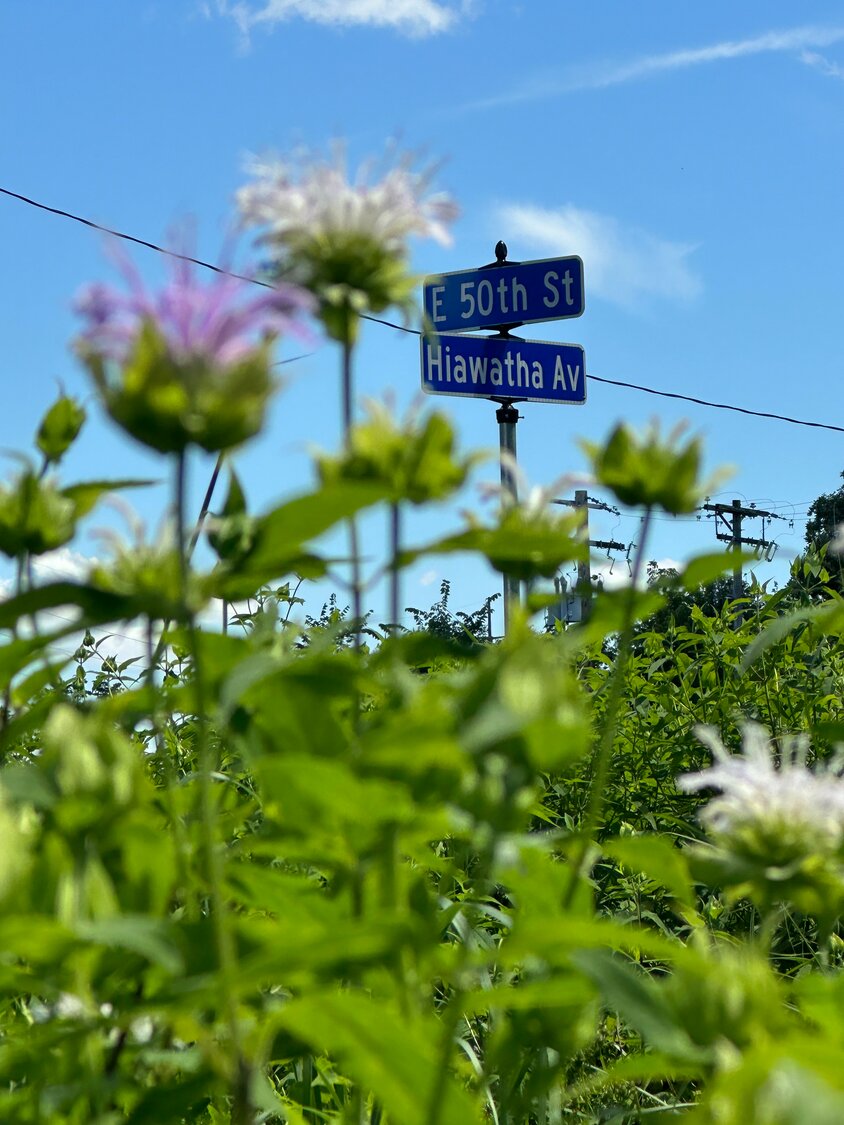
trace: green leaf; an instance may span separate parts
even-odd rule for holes
[[[77,633],[79,626],[74,624],[55,633],[12,640],[0,648],[0,689],[5,689],[15,675],[23,669],[46,648],[55,641],[62,639],[71,633]]]
[[[170,1121],[185,1120],[189,1111],[200,1103],[205,1104],[215,1091],[216,1082],[213,1073],[207,1072],[194,1075],[179,1083],[165,1082],[145,1091],[127,1119],[127,1125],[158,1125]],[[192,1112],[189,1120],[200,1120]],[[172,1061],[177,1062],[177,1056]]]
[[[652,1051],[647,1054],[632,1054],[604,1067],[593,1075],[575,1082],[563,1092],[564,1103],[585,1098],[612,1087],[628,1083],[644,1084],[657,1081],[691,1081],[701,1076],[705,1069],[703,1065],[678,1060],[658,1051]]]
[[[309,1044],[315,1052],[329,1052],[368,1091],[382,1104],[390,1119],[402,1125],[470,1125],[485,1120],[479,1104],[454,1078],[449,1070],[442,1071],[442,1028],[438,1021],[415,1019],[363,994],[349,992],[314,995],[291,1001],[278,1016],[280,1025]]]
[[[298,991],[317,982],[325,983],[359,975],[363,968],[373,969],[396,960],[409,940],[408,925],[391,915],[373,913],[364,921],[353,920],[337,903],[309,901],[306,895],[286,895],[280,887],[275,892],[276,906],[287,896],[288,909],[273,920],[253,916],[239,920],[236,927],[240,949],[236,989],[247,999],[254,990],[283,979]],[[241,898],[258,889],[257,881],[240,889],[235,878],[233,885]],[[265,912],[270,904],[263,902],[257,908]]]
[[[378,832],[379,825],[407,822],[413,820],[415,809],[404,786],[396,782],[356,776],[349,764],[336,758],[329,759],[296,753],[263,757],[255,765],[265,806],[287,828],[302,832],[316,840],[322,832],[332,835],[341,833],[365,841]],[[361,809],[366,809],[366,817],[361,817]]]
[[[830,606],[824,605],[803,608],[780,616],[771,621],[746,649],[739,666],[741,673],[746,672],[760,656],[786,637],[800,624],[806,622],[819,621],[830,615]]]
[[[114,947],[134,953],[172,974],[181,973],[184,967],[183,957],[175,941],[175,934],[172,926],[163,920],[144,915],[117,915],[95,920],[78,922],[75,927],[76,934],[83,940],[110,947]]]
[[[500,949],[502,963],[516,966],[523,957],[540,957],[553,964],[566,962],[571,955],[583,950],[611,950],[624,951],[636,957],[675,962],[685,956],[685,948],[679,940],[672,940],[647,928],[621,924],[607,919],[578,917],[571,915],[548,916],[523,912],[515,918],[512,934]]]
[[[215,572],[218,595],[232,600],[251,596],[260,587],[284,575],[294,573],[313,578],[323,575],[328,565],[306,545],[355,513],[384,499],[384,489],[378,485],[338,483],[325,486],[314,492],[296,498],[282,505],[250,524],[248,536],[243,540],[243,549],[228,567],[224,565]]]
[[[62,494],[74,502],[77,518],[86,515],[93,509],[100,497],[107,493],[134,488],[148,487],[160,483],[152,479],[117,479],[113,480],[86,481],[62,488]]]
[[[0,776],[0,786],[15,802],[32,805],[36,809],[51,809],[58,799],[58,790],[44,772],[30,763],[17,762],[6,766]]]
[[[16,625],[21,617],[29,616],[43,610],[49,610],[64,606],[75,606],[82,610],[83,618],[76,627],[81,628],[134,617],[137,608],[134,600],[104,591],[91,585],[66,581],[59,581],[33,588],[0,603],[0,628],[10,628]]]
[[[59,684],[62,670],[68,662],[67,657],[61,657],[55,661],[45,661],[38,667],[33,670],[22,680],[15,684],[11,697],[12,708],[16,710],[30,703],[39,696],[46,687]]]
[[[385,499],[385,490],[380,486],[367,483],[339,483],[324,486],[316,491],[298,497],[276,508],[258,521],[254,553],[256,557],[288,551],[291,545],[305,543],[323,534],[341,521]]]
[[[654,613],[665,604],[665,595],[657,589],[631,591],[630,586],[612,590],[604,590],[599,597],[594,600],[591,614],[587,625],[579,631],[584,639],[588,639],[601,644],[608,634],[621,630],[630,615],[635,620],[642,620]]]
[[[552,578],[564,563],[583,558],[585,547],[573,536],[573,523],[571,518],[540,518],[525,513],[520,509],[515,507],[504,511],[499,527],[473,527],[467,530],[401,553],[400,562],[403,567],[426,555],[470,552],[483,554],[497,571],[525,580],[541,577]]]
[[[8,485],[0,485],[0,551],[12,558],[19,558],[27,554],[36,555],[45,553],[66,544],[74,536],[77,515],[74,503],[48,478],[38,477],[28,469]]]
[[[646,875],[667,888],[676,899],[685,906],[694,909],[695,901],[688,864],[682,852],[666,837],[648,834],[644,835],[618,837],[603,843],[600,847],[604,853],[632,870]]]
[[[658,984],[643,970],[609,951],[595,949],[576,952],[571,959],[577,966],[598,984],[605,1002],[641,1033],[649,1043],[672,1057],[694,1061],[702,1061],[701,1051],[677,1023],[666,999],[660,992]]]
[[[757,556],[752,552],[734,552],[721,551],[701,555],[691,560],[679,576],[680,583],[687,590],[694,591],[700,586],[707,585],[726,572],[750,562],[757,561]]]
[[[14,913],[0,919],[0,945],[6,957],[24,958],[32,964],[52,967],[52,963],[61,963],[78,944],[78,938],[55,918],[21,913]]]
[[[86,411],[72,398],[63,394],[47,412],[41,422],[36,439],[37,446],[44,455],[46,462],[50,464],[59,462],[68,448],[72,445],[79,433],[86,419]]]

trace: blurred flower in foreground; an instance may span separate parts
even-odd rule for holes
[[[691,438],[683,444],[680,439],[685,426],[681,424],[663,438],[655,422],[641,435],[624,423],[619,423],[604,445],[583,441],[581,445],[592,460],[596,480],[612,491],[622,503],[633,506],[660,507],[672,514],[691,512],[700,504],[706,491],[711,490],[715,480],[704,482],[700,477],[702,450],[700,438]]]
[[[372,168],[363,166],[354,180],[350,180],[344,148],[336,144],[331,160],[305,157],[289,160],[254,161],[251,170],[255,180],[238,191],[237,200],[245,225],[265,229],[259,240],[275,255],[271,264],[276,273],[304,285],[318,296],[326,329],[334,339],[351,343],[360,313],[382,311],[392,304],[408,311],[416,281],[407,270],[409,236],[430,237],[443,244],[451,242],[447,226],[458,216],[458,208],[446,194],[430,192],[432,170],[414,171],[412,158],[406,155],[375,184],[368,183]]]
[[[284,332],[301,332],[301,317],[311,308],[310,296],[294,286],[284,285],[258,293],[248,282],[220,273],[204,284],[197,280],[190,262],[175,258],[170,281],[156,294],[148,293],[130,262],[121,258],[121,268],[128,286],[128,294],[102,284],[89,285],[77,298],[76,310],[86,324],[75,342],[76,351],[92,375],[111,416],[139,441],[162,452],[179,452],[192,442],[213,453],[242,443],[261,429],[267,399],[273,386],[270,349],[274,338]]]
[[[828,550],[834,554],[844,554],[844,524],[839,523],[836,527],[834,535],[829,544]]]
[[[398,504],[406,500],[416,505],[444,499],[462,486],[477,456],[458,458],[453,428],[444,414],[434,411],[421,418],[412,409],[403,421],[396,419],[386,404],[370,400],[367,404],[367,419],[355,426],[350,435],[348,449],[338,457],[322,455],[316,460],[322,484],[338,481],[368,482],[382,486],[389,503]]]
[[[714,764],[710,769],[678,778],[678,787],[688,792],[711,788],[721,791],[699,813],[720,854],[720,876],[736,895],[746,895],[763,905],[789,900],[808,913],[837,912],[844,901],[844,780],[840,764],[807,766],[808,741],[802,736],[781,741],[779,756],[764,727],[748,722],[743,729],[742,755],[731,755],[711,727],[697,727],[696,734],[713,752]]]
[[[86,579],[90,584],[103,591],[136,601],[139,614],[151,620],[182,620],[185,604],[198,613],[208,601],[208,578],[196,570],[190,570],[187,591],[183,593],[177,529],[170,517],[163,519],[155,529],[150,529],[123,496],[113,495],[107,498],[106,505],[115,510],[127,525],[128,534],[124,535],[111,526],[94,527],[91,534],[103,544],[104,549],[93,563]]]

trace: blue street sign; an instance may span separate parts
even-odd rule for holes
[[[424,312],[435,332],[466,331],[569,318],[583,315],[585,301],[582,259],[576,256],[548,259],[443,274],[425,278],[423,290]]]
[[[542,402],[582,404],[586,401],[585,352],[580,345],[519,339],[515,337],[483,337],[458,334],[440,334],[421,337],[421,387],[426,393],[502,399],[518,399]]]

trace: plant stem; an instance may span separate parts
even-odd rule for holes
[[[0,714],[0,731],[5,730],[11,719],[12,678],[10,674],[4,693],[2,707]],[[16,574],[16,581],[14,595],[17,599],[23,593],[24,566],[25,566],[24,556],[19,556],[17,561]],[[13,642],[19,639],[19,633],[17,621],[12,621],[11,631]]]
[[[453,985],[452,994],[446,1008],[441,1017],[440,1041],[433,1083],[426,1108],[425,1125],[437,1125],[440,1119],[441,1104],[446,1091],[450,1064],[456,1032],[462,1015],[461,1003],[465,990],[463,982],[463,976],[470,960],[470,951],[468,947],[467,936],[462,934],[457,961],[452,973]],[[472,927],[467,915],[467,928]],[[456,923],[456,916],[452,924]]]
[[[188,547],[188,558],[191,558],[197,543],[210,508],[217,482],[225,457],[225,452],[220,452],[211,475],[197,520],[191,535]]]
[[[353,380],[353,345],[351,324],[352,312],[349,308],[347,312],[347,325],[342,344],[342,400],[344,439],[344,448],[347,454],[350,452],[354,397]],[[354,637],[355,648],[361,647],[362,597],[362,587],[358,527],[356,515],[351,515],[348,521],[349,542],[351,562],[351,572],[352,612],[355,630]]]
[[[580,829],[580,846],[577,851],[564,901],[565,908],[570,907],[594,835],[598,828],[603,807],[606,786],[610,775],[612,750],[615,739],[617,717],[624,690],[626,669],[633,637],[634,613],[637,589],[645,556],[645,547],[653,509],[649,507],[645,511],[630,583],[627,593],[616,661],[609,678],[608,695],[600,739],[593,756],[587,810]]]
[[[164,737],[160,698],[155,681],[154,640],[154,621],[148,617],[146,631],[147,659],[148,663],[144,679],[149,696],[149,706],[157,757],[161,761],[166,780],[165,788],[166,804],[172,826],[176,852],[178,894],[186,896],[190,885],[189,870],[189,849],[180,808],[179,791],[180,779],[177,763],[167,749]]]
[[[400,583],[399,560],[401,533],[401,510],[397,501],[390,504],[390,544],[391,564],[390,587],[390,600],[388,621],[391,633],[398,634],[400,626]]]
[[[235,946],[229,926],[223,887],[224,880],[223,857],[217,846],[217,823],[213,777],[217,765],[209,737],[207,718],[207,705],[195,616],[189,593],[189,547],[186,534],[186,453],[182,449],[176,458],[175,489],[178,552],[181,583],[182,613],[187,630],[192,663],[201,815],[201,838],[206,861],[213,931],[219,968],[220,1000],[229,1033],[233,1058],[232,1063],[233,1125],[251,1125],[252,1115],[249,1103],[249,1071],[242,1049],[235,994],[235,984],[237,971]]]

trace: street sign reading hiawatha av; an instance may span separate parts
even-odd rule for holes
[[[586,401],[585,351],[580,345],[520,339],[515,337],[485,337],[446,333],[421,337],[422,388],[427,393],[514,400],[582,404]]]

